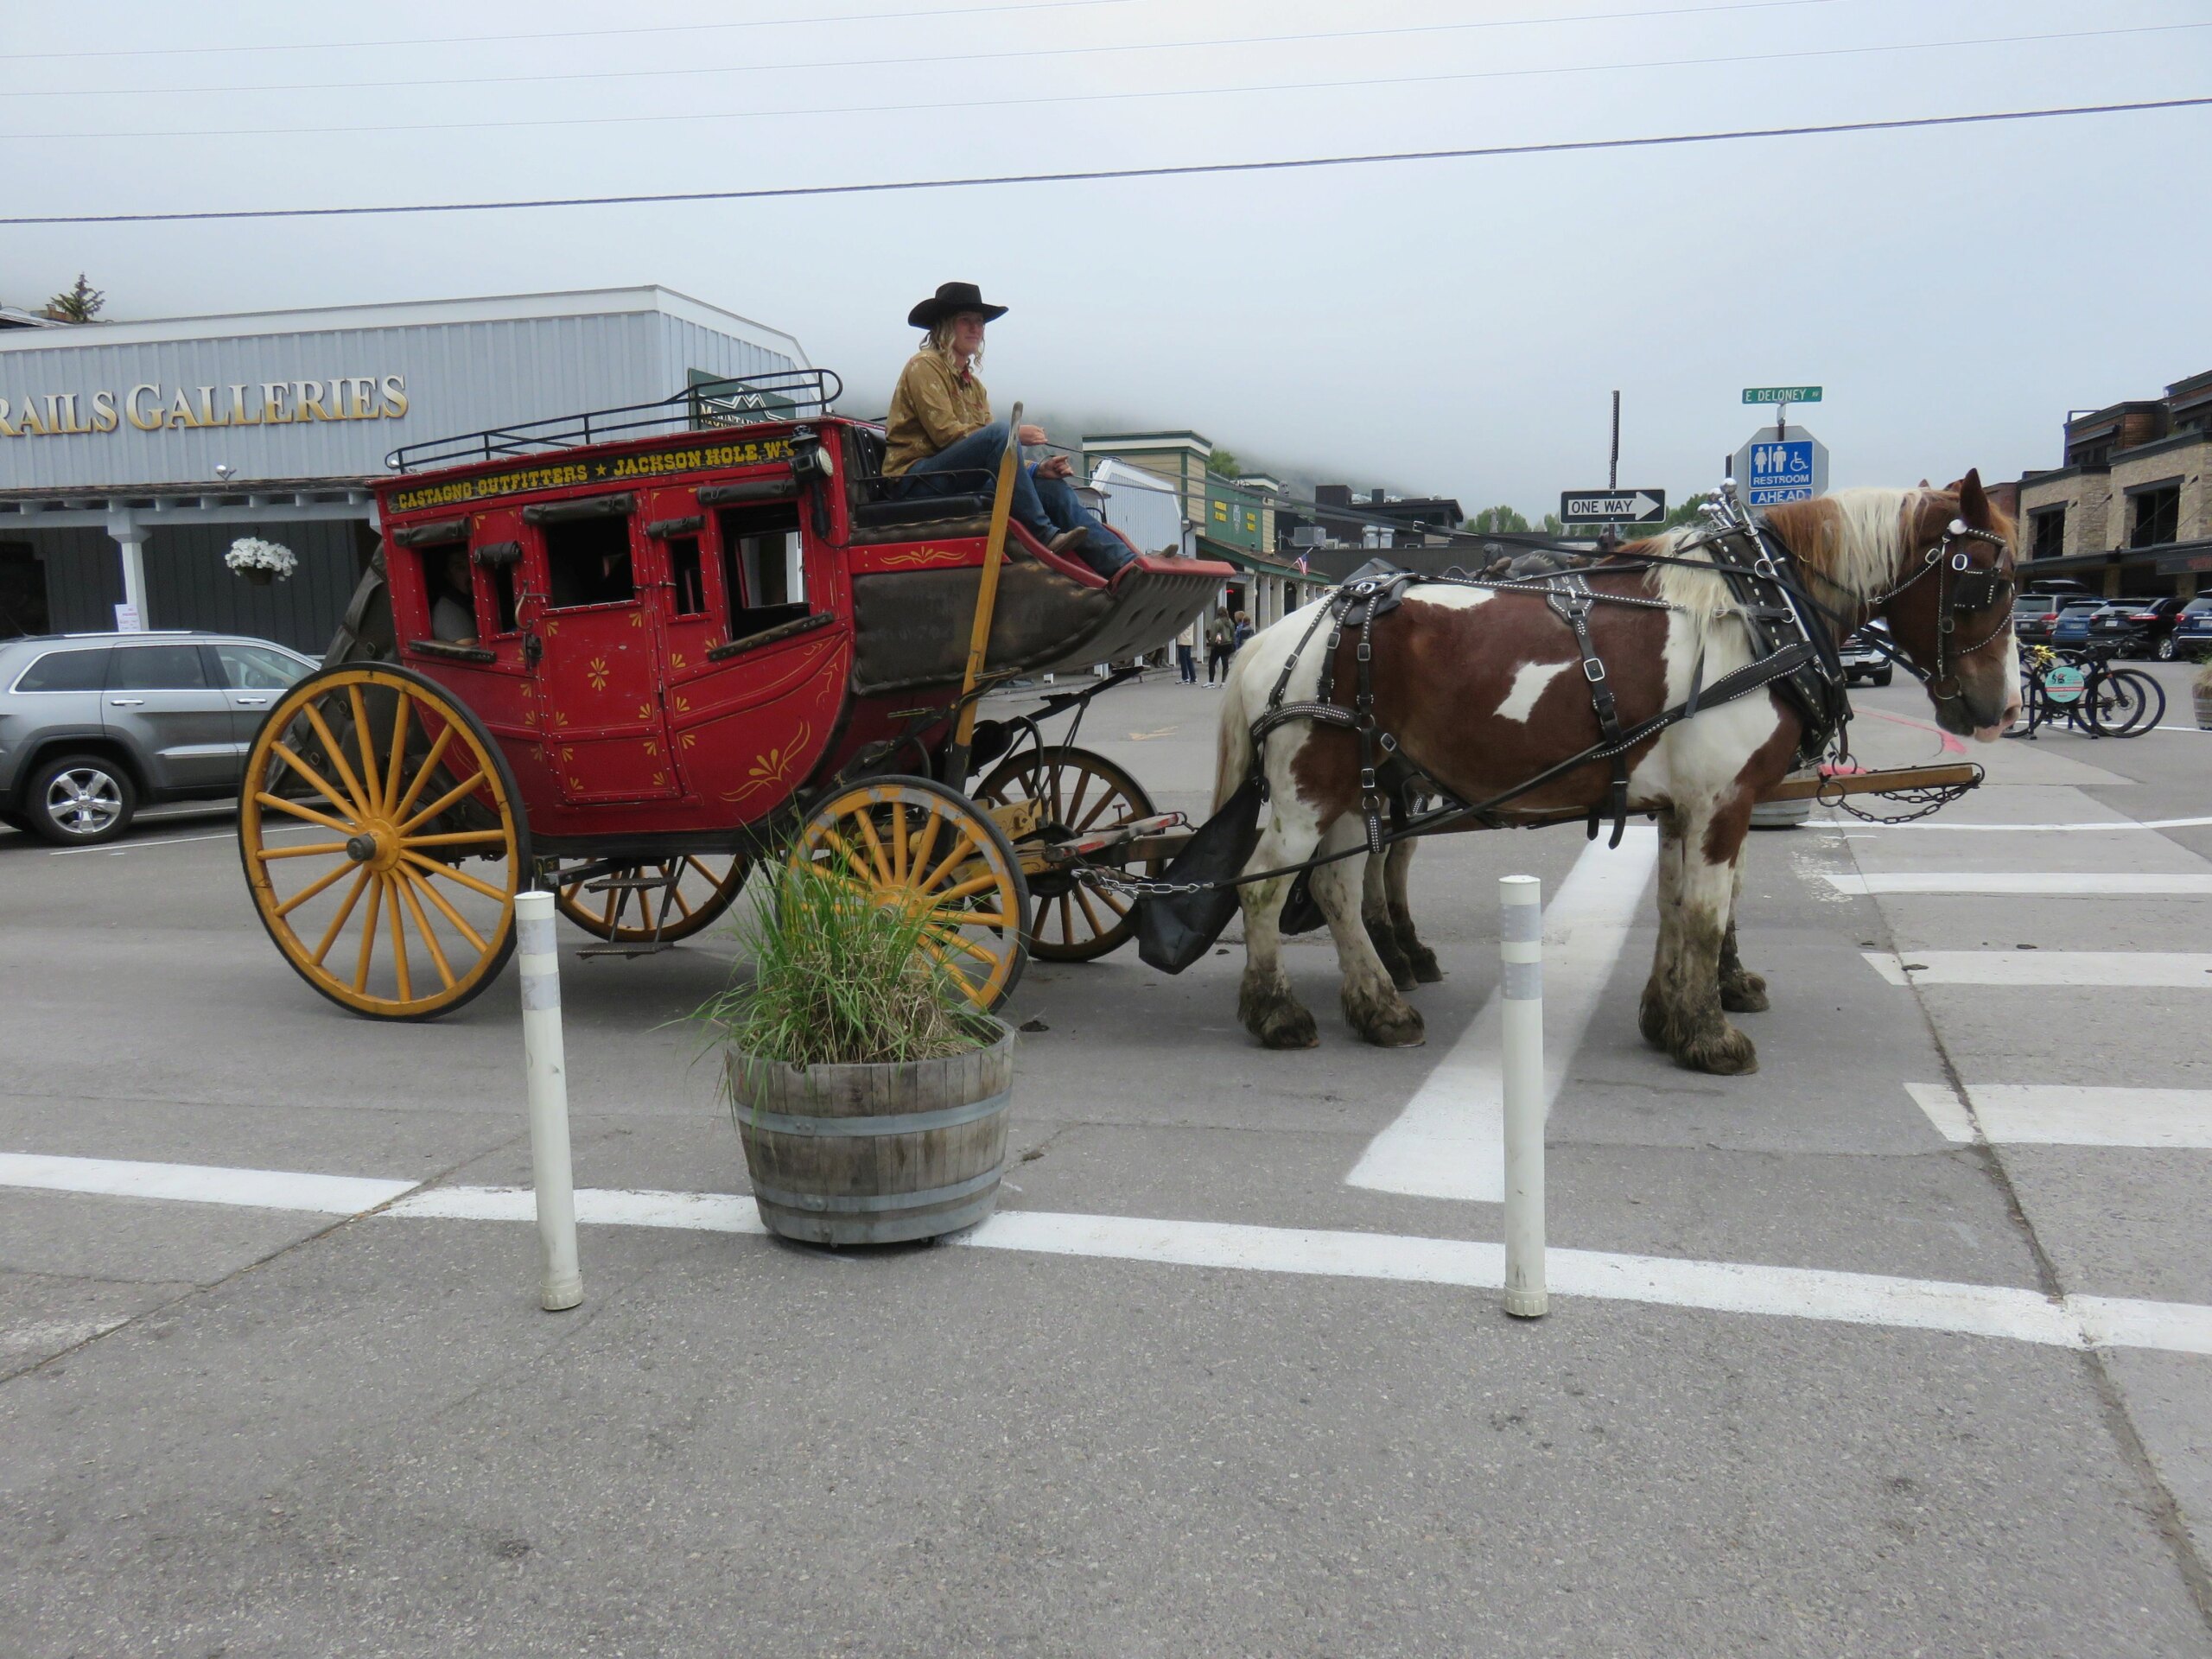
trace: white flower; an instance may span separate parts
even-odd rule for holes
[[[242,573],[250,569],[267,570],[279,579],[289,579],[296,567],[296,557],[291,550],[279,543],[249,537],[236,539],[225,556],[226,564],[234,572]]]

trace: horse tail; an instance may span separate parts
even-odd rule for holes
[[[1236,652],[1230,659],[1224,688],[1218,725],[1217,775],[1213,809],[1218,812],[1247,777],[1254,756],[1249,724],[1240,683],[1244,667],[1254,653],[1248,647]]]

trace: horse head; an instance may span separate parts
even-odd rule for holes
[[[1875,612],[1888,621],[1893,639],[1923,674],[1939,726],[1949,733],[1992,742],[2011,726],[2019,712],[2018,651],[2011,618],[2016,588],[2012,521],[1989,501],[1976,471],[1945,488],[1911,492],[1902,508],[1905,549],[1888,593],[1880,596]]]
[[[1872,616],[1884,619],[1910,666],[1924,681],[1941,728],[1991,741],[2012,724],[2019,709],[2018,654],[2012,624],[2014,572],[2013,523],[1990,502],[1975,472],[1943,489],[1853,490],[1771,509],[1765,522],[1803,562],[1826,580],[1826,591],[1847,597],[1840,632]]]

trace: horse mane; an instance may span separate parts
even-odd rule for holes
[[[1928,488],[1853,487],[1810,499],[1778,505],[1764,513],[1765,524],[1802,563],[1856,601],[1868,602],[1894,585],[1917,525],[1931,499],[1945,493]],[[1686,610],[1708,632],[1730,612],[1734,601],[1718,571],[1668,563],[1653,567],[1645,582],[1659,597]],[[1711,549],[1700,541],[1703,531],[1694,527],[1677,530],[1622,550],[1627,558],[1642,550],[1710,566]]]

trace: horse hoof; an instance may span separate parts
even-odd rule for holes
[[[1434,954],[1427,945],[1416,944],[1408,948],[1408,953],[1415,981],[1421,983],[1440,982],[1445,976]]]
[[[1677,1046],[1671,1018],[1664,999],[1654,987],[1647,986],[1640,1001],[1638,1016],[1639,1029],[1645,1040],[1653,1046],[1670,1050]]]
[[[1684,1068],[1714,1075],[1727,1076],[1750,1075],[1759,1069],[1755,1043],[1741,1032],[1726,1025],[1698,1034],[1675,1051],[1675,1057]]]
[[[1281,1050],[1313,1048],[1319,1046],[1318,1027],[1310,1012],[1287,994],[1266,998],[1249,995],[1240,999],[1240,1019],[1250,1033],[1267,1048]]]
[[[1422,1046],[1426,1041],[1425,1023],[1419,1011],[1403,1003],[1391,1008],[1370,1004],[1358,1008],[1345,1007],[1346,1020],[1363,1040],[1377,1046],[1394,1048]]]
[[[1768,1011],[1770,1006],[1764,977],[1756,974],[1745,972],[1721,981],[1719,995],[1722,1007],[1731,1013],[1763,1013]]]

